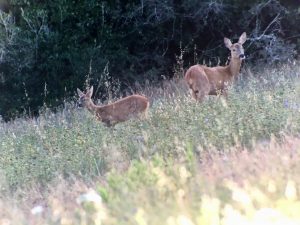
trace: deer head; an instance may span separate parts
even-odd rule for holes
[[[77,92],[79,96],[78,105],[80,107],[85,107],[89,108],[93,103],[91,99],[93,92],[93,85],[85,94],[79,89],[77,87]]]
[[[240,37],[238,42],[233,44],[232,44],[231,40],[225,37],[224,40],[225,45],[231,52],[231,58],[233,59],[237,59],[244,60],[245,58],[244,50],[243,45],[245,42],[247,38],[245,31]]]

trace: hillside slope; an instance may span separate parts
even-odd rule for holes
[[[78,109],[71,102],[56,113],[46,110],[36,119],[21,118],[9,123],[2,122],[0,128],[1,207],[3,221],[9,224],[101,224],[99,220],[105,220],[104,224],[236,224],[260,224],[261,220],[266,221],[264,224],[276,224],[268,221],[276,221],[280,224],[299,224],[298,208],[300,203],[298,195],[300,179],[297,173],[299,162],[299,149],[300,109],[299,66],[294,64],[256,72],[246,71],[231,90],[227,101],[222,98],[210,97],[202,104],[197,104],[192,100],[184,87],[178,81],[170,81],[162,88],[149,88],[142,92],[151,97],[152,103],[148,120],[132,120],[108,129],[96,120],[86,110]],[[30,210],[36,206],[41,206],[32,212]],[[90,191],[89,186],[97,191]],[[80,195],[87,192],[91,195]]]

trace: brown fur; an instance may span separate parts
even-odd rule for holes
[[[91,112],[96,115],[97,119],[104,123],[108,126],[112,126],[120,122],[123,122],[132,118],[136,118],[142,116],[147,117],[147,113],[149,106],[149,101],[146,97],[139,95],[132,95],[121,99],[113,103],[103,106],[99,106],[94,104],[91,98],[93,91],[93,86],[85,94],[78,89],[77,90],[80,98],[79,102]]]
[[[210,95],[215,95],[222,94],[227,96],[227,87],[238,74],[239,73],[242,61],[244,58],[244,52],[243,45],[246,40],[246,33],[243,33],[239,39],[239,43],[232,44],[228,38],[224,38],[224,42],[227,48],[231,49],[231,58],[230,65],[226,66],[208,67],[204,65],[194,65],[188,69],[185,75],[185,79],[188,85],[191,90],[193,98],[199,101],[203,100],[205,96]]]

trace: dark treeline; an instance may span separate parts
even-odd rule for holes
[[[137,81],[142,83],[146,80],[157,83],[163,77],[172,77],[181,55],[184,68],[198,62],[225,63],[229,51],[223,46],[223,37],[236,38],[245,30],[249,38],[245,45],[248,62],[266,64],[288,61],[296,57],[300,47],[300,0],[251,0],[247,1],[235,0],[100,0],[1,0],[0,5],[0,115],[6,120],[24,112],[37,113],[41,106],[55,107],[74,94],[77,87],[82,88],[88,84],[96,85],[98,97],[104,97],[109,82],[118,83],[116,89],[124,90]]]

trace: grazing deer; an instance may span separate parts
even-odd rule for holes
[[[95,105],[92,100],[91,97],[93,93],[93,86],[84,94],[80,89],[76,88],[79,96],[79,106],[85,107],[92,113],[96,115],[97,119],[105,123],[108,127],[116,124],[120,122],[123,122],[131,118],[138,117],[142,114],[146,117],[149,106],[149,102],[147,98],[143,96],[139,95],[132,95],[121,99],[113,103],[107,105],[101,106]]]
[[[199,101],[203,101],[204,97],[208,95],[215,95],[222,94],[227,97],[227,87],[239,73],[242,61],[245,59],[244,50],[242,45],[245,43],[247,37],[245,31],[240,37],[238,42],[234,44],[226,37],[224,39],[225,46],[231,51],[231,59],[229,65],[226,66],[208,67],[204,65],[194,65],[188,69],[185,75],[185,79],[188,85],[191,90],[193,98]]]

